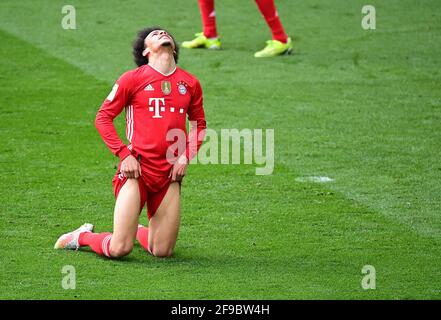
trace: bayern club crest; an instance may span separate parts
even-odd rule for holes
[[[185,82],[181,81],[179,82],[178,83],[178,91],[181,95],[185,95],[187,92],[187,84]]]

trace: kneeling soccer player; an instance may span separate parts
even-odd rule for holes
[[[195,156],[202,142],[206,126],[201,85],[195,77],[176,66],[179,51],[174,38],[166,31],[158,27],[152,27],[140,31],[133,47],[134,58],[138,68],[124,73],[118,80],[98,112],[95,124],[102,138],[110,150],[121,159],[118,168],[112,182],[116,198],[113,233],[93,233],[93,224],[86,223],[76,230],[61,236],[55,244],[55,249],[78,249],[83,246],[89,246],[95,253],[111,258],[121,257],[131,253],[135,237],[145,250],[157,257],[168,257],[172,254],[177,238],[180,221],[180,184],[185,174],[189,161]],[[129,144],[125,145],[118,136],[113,123],[114,118],[124,110],[126,117],[126,133]],[[180,129],[184,137],[183,147],[170,152],[172,145],[177,141],[169,138],[169,132]],[[149,221],[149,228],[138,224],[139,215],[146,203]],[[193,125],[188,136],[186,132],[186,114]]]

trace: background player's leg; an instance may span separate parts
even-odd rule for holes
[[[180,219],[180,186],[178,182],[172,182],[170,185],[166,194],[154,216],[149,220],[149,242],[150,252],[157,257],[169,257],[172,253],[176,242],[179,229]]]
[[[114,214],[114,225],[113,234],[110,243],[109,249],[111,257],[119,257],[124,256],[131,252],[136,234],[140,210],[140,195],[138,179],[128,179],[119,192],[115,205]]]
[[[208,38],[217,38],[216,21],[214,5],[214,0],[199,0],[199,6],[202,20],[203,28],[203,34]]]
[[[283,43],[286,43],[288,38],[286,34],[282,25],[275,6],[274,0],[255,0],[256,3],[261,13],[265,19],[272,32],[272,38]]]
[[[192,40],[182,42],[182,47],[190,49],[199,48],[205,48],[213,50],[221,49],[221,43],[218,37],[217,33],[216,20],[216,16],[214,6],[214,0],[199,0],[199,7],[202,20],[203,28],[203,32],[194,34],[197,37]]]

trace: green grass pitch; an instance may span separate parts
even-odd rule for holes
[[[294,40],[295,55],[266,60],[253,59],[253,53],[262,48],[271,35],[253,1],[222,0],[216,3],[218,27],[225,48],[217,52],[181,50],[180,66],[196,75],[203,85],[208,126],[219,131],[223,128],[275,128],[275,167],[273,175],[256,177],[254,165],[192,165],[183,187],[183,218],[175,254],[170,260],[148,256],[138,244],[126,259],[108,261],[90,252],[56,251],[52,246],[59,235],[88,221],[95,224],[98,232],[111,230],[114,200],[110,183],[118,160],[107,150],[92,124],[97,110],[120,73],[132,68],[131,43],[137,30],[148,25],[160,25],[170,30],[180,42],[189,39],[201,29],[197,1],[99,0],[94,1],[4,0],[0,1],[0,160],[1,164],[0,239],[0,298],[5,299],[360,299],[440,299],[441,278],[441,18],[441,3],[437,0],[344,1],[340,0],[276,1],[283,24]],[[373,4],[377,11],[377,30],[361,29],[362,5]],[[76,7],[77,30],[63,30],[61,7],[67,3]],[[376,267],[376,290],[364,290],[361,285],[363,265]],[[76,290],[64,290],[61,285],[64,265],[76,267]],[[326,183],[300,182],[297,178],[326,175],[335,181]],[[123,121],[117,120],[119,130],[123,130]]]

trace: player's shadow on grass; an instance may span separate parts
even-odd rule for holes
[[[113,265],[141,267],[146,268],[156,268],[160,267],[162,269],[167,268],[174,269],[184,267],[198,268],[202,270],[209,270],[214,273],[218,268],[220,273],[228,269],[242,269],[246,267],[256,271],[262,269],[262,258],[239,255],[214,254],[206,255],[202,253],[189,253],[187,250],[178,248],[171,257],[163,258],[153,256],[147,252],[139,245],[135,245],[132,252],[127,256],[115,259],[111,259]],[[81,251],[94,255],[99,259],[105,260],[109,260],[107,257],[99,256],[88,248],[81,249]],[[268,264],[268,259],[264,259],[265,268],[269,268],[276,267],[280,261]]]
[[[179,264],[186,263],[199,259],[191,256],[185,256],[179,253],[174,253],[171,257],[163,258],[154,256],[149,253],[139,245],[136,243],[131,253],[124,257],[110,259],[115,262],[148,265],[148,263],[157,262],[171,264]],[[109,260],[109,258],[102,256],[98,255],[88,247],[85,247],[80,249],[81,253],[88,254],[102,260]]]
[[[129,265],[148,268],[153,268],[158,267],[165,268],[169,267],[173,269],[185,266],[200,268],[210,270],[214,273],[216,268],[222,272],[228,269],[242,268],[245,266],[258,272],[261,269],[271,269],[286,263],[293,263],[287,256],[287,261],[283,262],[279,260],[275,261],[263,257],[249,256],[240,251],[236,254],[224,254],[220,253],[207,255],[200,253],[189,252],[184,248],[177,248],[171,257],[164,258],[156,257],[147,252],[136,242],[131,253],[125,257],[110,259],[114,265],[128,266]],[[98,255],[87,247],[80,250],[82,253],[89,254],[98,259],[109,260],[109,258]]]

